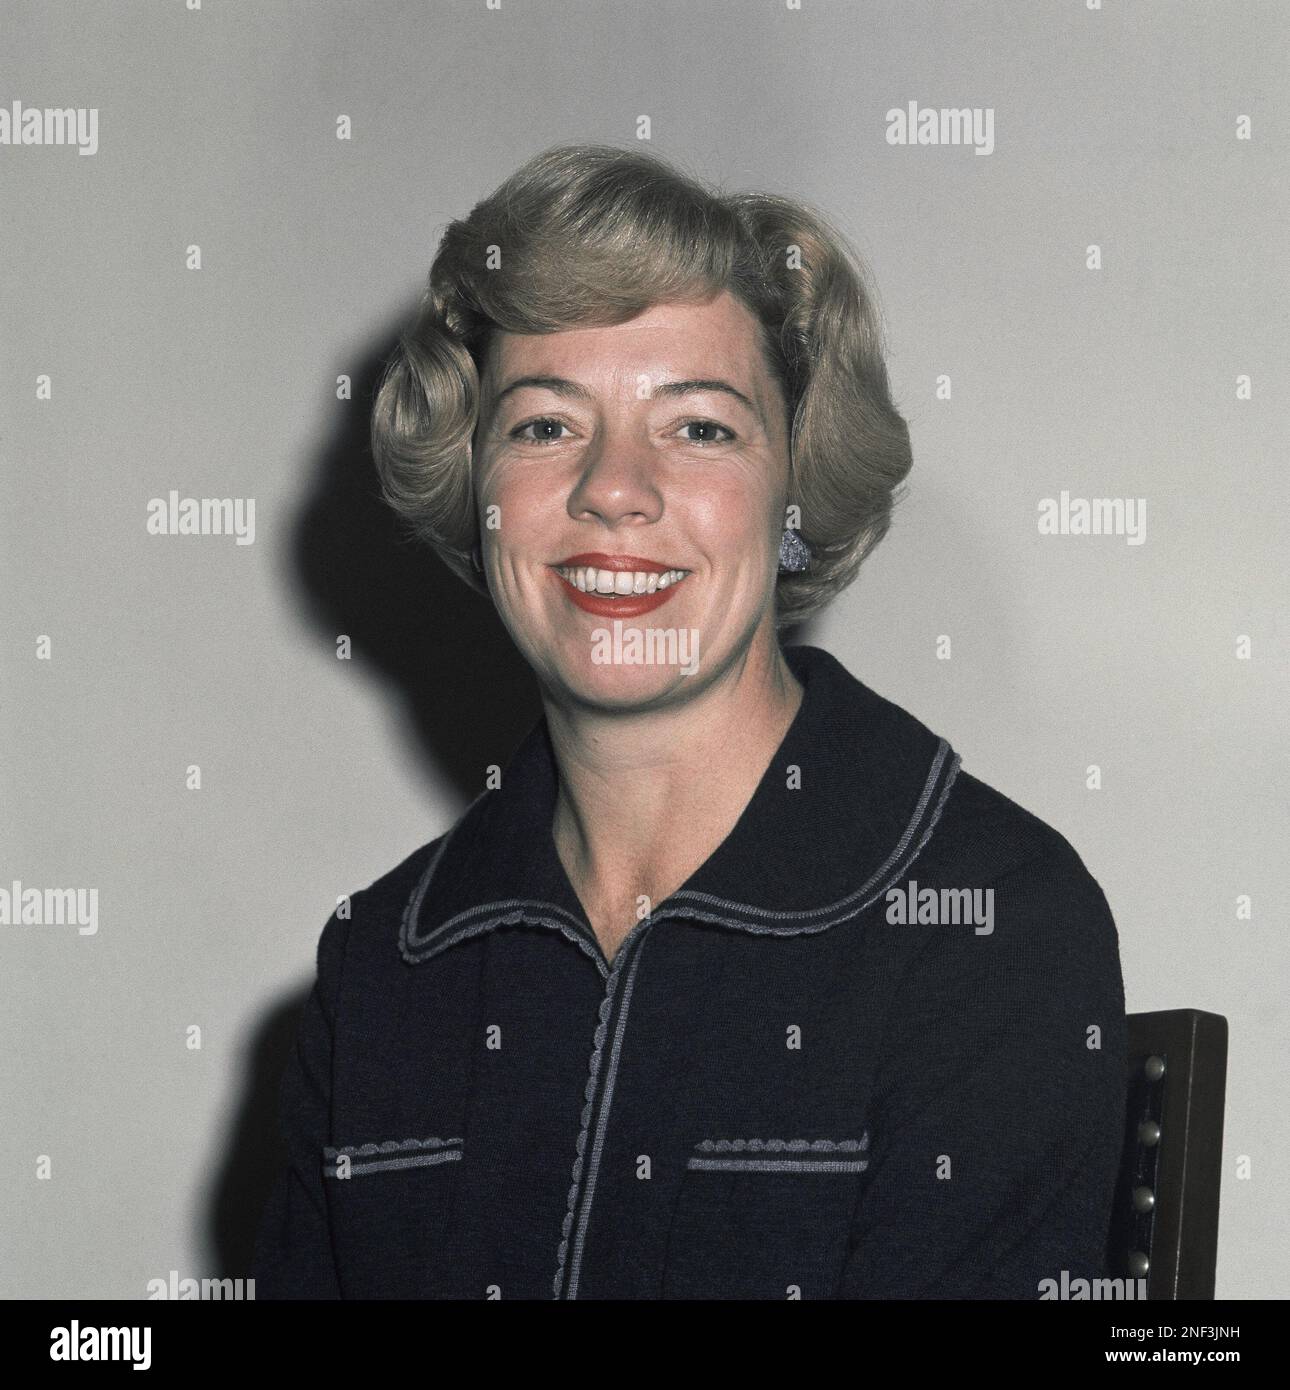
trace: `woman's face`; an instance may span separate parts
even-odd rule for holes
[[[503,622],[545,686],[581,702],[609,708],[647,707],[686,699],[728,669],[755,642],[774,643],[774,588],[788,474],[788,444],[784,398],[764,361],[754,316],[727,291],[706,302],[657,304],[627,323],[533,335],[497,333],[486,364],[473,457],[485,576]]]

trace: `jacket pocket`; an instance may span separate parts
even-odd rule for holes
[[[868,1162],[868,1132],[853,1140],[704,1139],[688,1153],[669,1234],[663,1293],[666,1298],[755,1300],[834,1297],[841,1282],[847,1256],[851,1222]]]
[[[379,1141],[323,1149],[322,1170],[327,1195],[339,1276],[345,1296],[365,1298],[422,1298],[439,1296],[449,1274],[444,1257],[444,1236],[454,1211],[465,1154],[461,1137],[434,1137]]]
[[[412,1168],[433,1166],[462,1159],[464,1144],[461,1138],[444,1139],[433,1137],[422,1140],[412,1139],[323,1149],[324,1176],[341,1180],[381,1172],[401,1171]]]

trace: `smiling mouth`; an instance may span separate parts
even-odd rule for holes
[[[680,567],[668,568],[657,562],[633,556],[608,555],[589,553],[567,557],[567,561],[549,567],[566,598],[576,607],[595,616],[629,619],[654,610],[672,598],[692,572]]]
[[[555,571],[572,587],[581,593],[607,597],[630,597],[656,593],[660,590],[665,590],[682,581],[691,572],[683,569],[672,569],[663,571],[647,570],[613,570],[584,566],[569,567],[555,566]]]

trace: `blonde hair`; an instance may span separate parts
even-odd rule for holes
[[[758,320],[766,363],[785,395],[790,456],[788,502],[801,507],[800,535],[812,551],[809,570],[777,578],[776,617],[781,628],[811,616],[854,579],[863,560],[887,531],[894,503],[912,462],[907,424],[892,403],[877,312],[860,259],[820,212],[785,197],[756,193],[717,194],[652,154],[600,145],[565,145],[538,154],[443,233],[415,318],[386,365],[373,406],[371,442],[384,498],[465,582],[487,592],[470,556],[480,536],[471,478],[471,445],[478,417],[481,378],[492,332],[541,333],[624,322],[656,303],[702,299],[728,289]]]

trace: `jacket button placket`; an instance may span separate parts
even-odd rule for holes
[[[635,925],[619,946],[607,975],[592,1047],[568,1200],[557,1257],[552,1296],[556,1299],[576,1299],[587,1232],[606,1135],[636,973],[652,919],[647,917]]]

